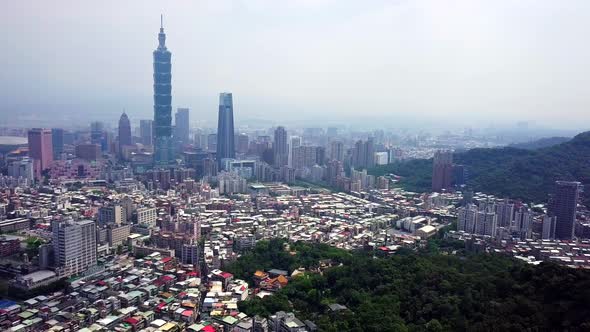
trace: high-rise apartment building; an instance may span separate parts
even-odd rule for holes
[[[340,141],[333,141],[331,142],[330,151],[330,159],[332,160],[343,161],[344,159],[345,152],[344,151],[344,144]]]
[[[35,177],[40,180],[42,171],[49,169],[53,161],[53,156],[52,135],[51,130],[39,128],[35,128],[28,131],[28,140],[29,156],[32,160],[33,158]]]
[[[545,215],[543,218],[542,225],[542,239],[545,240],[551,240],[555,238],[556,222],[556,217],[553,216],[553,217]]]
[[[53,159],[56,160],[60,159],[64,146],[64,130],[60,128],[51,128],[52,136]]]
[[[55,263],[60,275],[65,276],[69,276],[81,273],[85,271],[89,268],[97,264],[96,224],[90,220],[76,221],[68,220],[66,221],[55,221],[52,223],[53,243],[55,259]]]
[[[549,204],[549,208],[548,212],[549,216],[556,217],[555,234],[555,239],[572,240],[574,233],[574,226],[576,218],[576,210],[582,183],[573,181],[556,181],[553,195]]]
[[[218,136],[217,134],[209,134],[207,137],[207,151],[210,152],[217,152]]]
[[[433,160],[432,191],[437,192],[451,188],[452,184],[453,167],[453,159],[452,152],[448,151],[436,151]]]
[[[340,161],[334,159],[330,161],[329,161],[327,165],[327,173],[326,177],[329,184],[333,186],[337,186],[339,180],[343,177],[344,177],[344,172],[343,163]]]
[[[318,147],[314,146],[300,146],[293,149],[293,163],[292,167],[296,169],[309,168],[317,164],[319,164],[318,159]]]
[[[119,155],[122,156],[123,148],[125,146],[130,146],[132,143],[132,139],[130,121],[128,117],[125,112],[121,116],[119,120],[118,127],[118,131]]]
[[[190,129],[189,122],[189,108],[178,108],[175,114],[175,141],[185,144],[189,142]]]
[[[233,105],[233,98],[231,93],[221,93],[219,100],[218,126],[217,137],[217,157],[218,165],[221,166],[223,159],[231,158],[235,158],[234,137],[234,128]]]
[[[274,165],[277,167],[286,166],[288,163],[288,154],[287,133],[284,127],[280,126],[275,129],[274,134],[274,142],[273,146],[274,158]]]
[[[505,201],[500,202],[495,205],[495,211],[498,216],[498,227],[511,227],[514,216],[514,205],[507,200],[503,200]]]
[[[288,164],[290,167],[294,167],[293,164],[293,154],[294,149],[301,146],[301,137],[297,136],[293,136],[290,138],[290,142],[288,147],[289,149],[289,157]]]
[[[366,169],[374,167],[374,145],[373,140],[374,139],[370,138],[366,141],[360,140],[356,142],[353,149],[352,160],[352,166],[357,169]]]
[[[150,146],[152,145],[153,135],[153,120],[140,120],[140,135],[141,143],[146,146]]]
[[[104,129],[104,124],[98,121],[94,121],[90,123],[90,138],[92,143],[99,144],[102,140]]]
[[[532,211],[528,208],[525,205],[516,210],[514,217],[513,227],[513,231],[519,233],[521,239],[531,238],[532,231],[533,215]]]
[[[475,227],[475,234],[482,235],[495,236],[497,227],[497,215],[493,212],[478,211]]]
[[[174,153],[172,141],[172,120],[171,116],[172,110],[171,102],[172,98],[171,93],[171,53],[167,48],[165,43],[166,39],[166,35],[162,23],[158,37],[159,45],[153,53],[154,83],[154,115],[153,128],[154,160],[155,165],[169,165],[174,159]]]
[[[458,208],[458,212],[457,229],[459,231],[463,231],[467,233],[474,234],[479,210],[477,206],[472,204],[470,204],[465,207]]]
[[[237,136],[237,152],[241,153],[243,154],[248,152],[249,144],[249,137],[247,134],[243,133]]]

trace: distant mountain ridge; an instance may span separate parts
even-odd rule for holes
[[[590,131],[579,134],[567,142],[534,150],[521,149],[512,147],[494,148],[479,148],[460,153],[454,154],[454,163],[465,165],[468,172],[468,186],[475,190],[506,197],[536,202],[545,202],[552,191],[555,180],[572,180],[579,181],[586,186],[590,186]],[[382,166],[370,170],[371,174],[380,175],[388,173],[394,173],[404,177],[399,183],[408,190],[419,191],[430,191],[430,185],[432,173],[432,160],[412,160],[410,161]],[[584,197],[584,203],[590,207],[590,197]]]
[[[543,138],[536,140],[528,142],[514,143],[508,146],[511,147],[521,149],[534,150],[542,148],[554,146],[571,140],[571,137],[549,137],[547,138]]]

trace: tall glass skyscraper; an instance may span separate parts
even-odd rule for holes
[[[162,23],[158,36],[159,44],[157,49],[153,52],[154,84],[154,113],[153,132],[154,138],[153,142],[154,146],[154,164],[164,166],[170,164],[174,158],[174,154],[172,141],[171,88],[171,53],[167,49],[165,44],[166,36],[164,32],[163,24]]]
[[[175,134],[174,134],[176,141],[185,144],[189,142],[190,131],[189,120],[189,108],[178,108],[175,117]]]
[[[221,167],[223,159],[231,158],[235,158],[234,137],[234,129],[233,106],[232,93],[221,93],[220,96],[218,120],[217,143],[217,157],[218,163]]]

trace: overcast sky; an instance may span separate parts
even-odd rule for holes
[[[2,36],[0,87],[0,113],[36,119],[50,114],[51,119],[69,120],[83,115],[84,120],[116,118],[124,107],[133,122],[152,117],[152,52],[157,45],[160,13],[164,13],[164,23],[173,63],[173,107],[191,107],[192,123],[215,122],[219,91],[233,91],[236,121],[265,119],[272,123],[311,121],[330,123],[374,122],[376,126],[403,126],[404,122],[428,125],[486,125],[529,121],[546,126],[575,129],[587,127],[590,122],[590,1],[586,0],[448,0],[312,0],[290,1],[265,0],[159,1],[133,0],[70,1],[62,0],[40,1],[5,1],[0,12],[0,32]]]

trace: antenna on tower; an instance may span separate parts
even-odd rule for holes
[[[161,29],[163,29],[163,14],[161,14]]]

